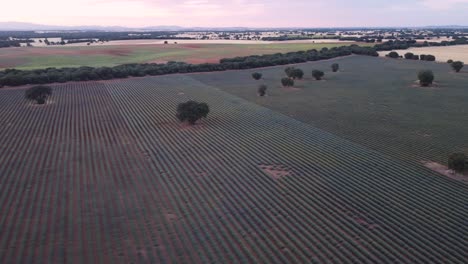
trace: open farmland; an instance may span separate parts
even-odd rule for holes
[[[129,63],[143,63],[150,62],[163,63],[169,61],[181,61],[195,64],[208,62],[213,63],[217,63],[221,58],[241,56],[281,53],[314,49],[328,48],[349,45],[349,43],[280,43],[276,44],[198,44],[136,45],[75,46],[68,46],[5,48],[0,49],[0,69],[10,68],[23,69],[35,69],[51,67],[61,68],[66,67],[72,67],[89,66],[93,67],[108,66],[114,66]],[[372,45],[363,43],[359,45],[370,46]]]
[[[457,61],[462,61],[468,64],[468,45],[457,45],[453,46],[429,47],[417,48],[412,48],[405,50],[394,50],[401,55],[403,55],[408,52],[414,53],[415,55],[430,54],[435,56],[437,61],[442,62],[446,62],[450,59]],[[386,51],[384,52],[379,52],[380,56],[384,56],[391,51]]]
[[[240,71],[193,75],[197,80],[207,85],[216,87],[256,103],[262,105],[350,140],[402,160],[412,161],[419,164],[424,161],[431,161],[446,164],[448,156],[455,152],[468,152],[468,71],[465,67],[460,73],[454,73],[448,64],[356,56],[351,56],[346,58],[295,65],[305,71],[305,80],[296,81],[295,89],[286,89],[281,86],[280,79],[285,76],[284,70],[287,66],[251,70],[247,72]],[[435,87],[420,88],[416,82],[418,70],[432,69],[436,77]],[[256,92],[257,86],[263,82],[268,86],[267,97],[258,97]],[[316,82],[311,75],[313,69],[324,70],[325,80]],[[250,74],[256,71],[263,73],[263,81],[254,81]],[[331,63],[340,63],[339,73],[332,73],[330,67]]]
[[[468,190],[466,185],[443,177],[421,166],[416,166],[336,136],[316,127],[292,118],[225,92],[221,88],[253,100],[257,83],[249,80],[251,71],[152,77],[104,82],[72,83],[55,86],[48,105],[36,106],[24,101],[22,88],[0,89],[0,205],[0,263],[299,263],[462,263],[466,261],[468,231],[466,227]],[[254,100],[268,106],[263,100],[277,100],[269,106],[291,115],[281,107],[280,101],[301,113],[305,101],[309,101],[308,112],[320,117],[320,95],[325,104],[343,104],[348,111],[358,113],[364,109],[395,108],[384,94],[416,95],[412,101],[401,101],[418,105],[417,98],[444,96],[435,90],[419,90],[401,85],[411,80],[409,72],[417,65],[357,56],[340,60],[344,71],[322,82],[304,86],[303,101],[291,95],[302,91],[283,91],[274,86],[280,67],[264,70],[271,89],[270,97]],[[178,123],[173,115],[177,104],[190,99],[207,102],[212,110],[208,118],[195,127],[186,127]],[[373,84],[349,85],[366,74],[377,74],[380,67],[401,75],[374,79]],[[352,120],[343,120],[342,108],[336,108],[335,115],[318,118],[317,127],[330,118],[346,127]],[[392,124],[402,118],[396,110],[388,112],[386,123]],[[467,92],[459,86],[453,88],[452,102]],[[351,96],[367,98],[366,104],[350,102]],[[327,62],[304,64],[304,68],[325,67]],[[447,122],[457,119],[459,127],[463,125],[458,116],[451,116]],[[357,132],[363,126],[357,118],[354,124]],[[462,82],[466,77],[458,75],[450,78]],[[447,77],[442,77],[440,83],[454,82]],[[382,120],[377,116],[369,115],[372,121]]]

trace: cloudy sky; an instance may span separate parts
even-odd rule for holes
[[[468,0],[291,0],[287,1],[273,0],[134,0],[32,0],[12,1],[2,0],[0,22],[12,21],[59,25],[99,25],[108,26],[113,25],[138,27],[143,26],[168,25],[193,26],[219,26],[286,27],[385,26],[463,25],[468,25]]]

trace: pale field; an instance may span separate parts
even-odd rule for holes
[[[344,46],[354,41],[341,41],[329,39],[314,39],[302,40],[280,41],[268,41],[246,40],[189,40],[167,39],[167,40],[130,40],[112,41],[101,43],[103,42],[92,43],[91,46],[105,46],[128,45],[163,45],[165,41],[168,41],[169,44],[173,44],[176,42],[179,44],[277,44],[300,43],[313,43],[328,44],[343,43]],[[65,46],[87,46],[87,43],[75,43],[73,44],[68,44]]]
[[[435,56],[437,61],[441,62],[445,62],[450,59],[455,61],[459,60],[468,63],[468,45],[458,45],[454,46],[432,47],[415,48],[411,48],[407,50],[394,50],[403,56],[405,53],[409,52],[413,53],[417,55],[426,54],[424,55],[430,54]],[[384,56],[391,51],[382,51],[384,52],[379,52],[380,56]]]

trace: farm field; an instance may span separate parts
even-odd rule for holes
[[[338,128],[352,124],[356,130],[373,132],[373,126],[363,130],[361,120],[345,120],[340,107],[329,117],[321,108],[342,103],[352,116],[371,107],[376,114],[364,117],[381,122],[378,109],[395,107],[384,94],[415,95],[412,101],[401,101],[421,106],[427,93],[439,98],[438,90],[420,90],[400,85],[412,80],[409,73],[417,65],[364,57],[349,57],[339,60],[344,71],[322,83],[303,88],[311,94],[295,95],[302,91],[283,91],[274,86],[280,67],[262,70],[270,83],[269,98],[254,98],[256,83],[249,80],[251,71],[150,77],[104,82],[70,83],[55,86],[48,105],[36,106],[24,101],[24,88],[0,89],[0,199],[0,263],[310,263],[462,263],[466,261],[468,231],[466,227],[468,186],[439,175],[421,166],[417,166],[339,137],[319,128],[331,117]],[[178,124],[174,115],[177,104],[190,99],[207,102],[211,109],[209,117],[193,128]],[[448,78],[448,68],[433,63],[447,74],[439,79],[440,85],[451,84],[449,102],[456,103],[467,92],[449,81],[454,79],[461,83],[466,79],[462,74]],[[366,74],[375,74],[374,83],[348,86],[353,81],[362,80]],[[279,113],[284,111],[280,102],[298,110],[295,119]],[[388,113],[386,122],[392,125],[403,117],[395,110]],[[380,79],[378,73],[380,67],[401,75]],[[452,115],[445,121],[463,126],[459,116],[447,109]],[[329,62],[303,64],[304,69],[320,66],[326,67]],[[367,104],[350,102],[351,95],[358,101],[366,96]],[[304,118],[304,101],[313,117]],[[394,85],[392,89],[384,85],[390,80]]]
[[[455,46],[431,47],[416,48],[412,48],[405,50],[394,50],[401,55],[403,55],[408,52],[411,52],[417,55],[426,54],[430,54],[435,56],[437,61],[446,63],[450,59],[457,61],[462,61],[468,64],[468,45],[457,45]],[[379,52],[380,56],[384,56],[391,51],[386,51],[384,52]]]
[[[453,72],[448,64],[356,56],[352,56],[329,61],[314,62],[296,65],[305,71],[305,79],[297,82],[294,89],[286,89],[281,86],[280,79],[285,76],[284,70],[286,66],[243,71],[193,75],[193,78],[207,85],[218,88],[325,130],[357,143],[399,159],[416,163],[431,161],[446,164],[449,154],[456,152],[468,152],[468,71],[466,67],[458,74]],[[418,72],[423,69],[432,69],[436,77],[435,87],[419,88],[416,82]],[[315,81],[311,75],[313,68],[325,71],[325,81]],[[267,97],[258,97],[256,93],[257,86],[262,83],[268,84]],[[256,71],[263,73],[263,81],[252,80],[251,73]],[[331,73],[330,65],[335,62],[340,64],[340,73]]]
[[[90,66],[94,67],[107,66],[114,66],[129,63],[143,63],[150,62],[163,63],[169,61],[182,61],[190,63],[217,63],[220,59],[228,57],[281,53],[295,51],[336,47],[350,45],[348,43],[279,43],[277,44],[203,44],[133,45],[85,46],[78,46],[36,47],[4,48],[0,49],[0,69],[10,68],[23,69],[35,69],[53,67],[59,68],[66,67],[71,67]],[[372,45],[370,44],[362,43],[361,45]]]

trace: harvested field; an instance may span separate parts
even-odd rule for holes
[[[290,43],[268,44],[213,44],[185,43],[187,44],[149,45],[119,45],[97,46],[68,46],[36,47],[4,48],[0,49],[0,68],[34,69],[52,67],[70,67],[91,66],[95,67],[102,66],[114,66],[127,63],[139,63],[154,62],[161,63],[169,61],[182,61],[192,63],[207,63],[205,62],[217,63],[220,59],[228,57],[281,53],[295,51],[336,47],[350,45],[347,43],[322,43],[318,44],[310,43]],[[371,45],[363,43],[362,45]]]
[[[403,55],[408,52],[411,52],[417,55],[426,54],[430,54],[435,56],[437,61],[445,63],[447,60],[451,59],[455,61],[462,61],[468,64],[468,45],[458,45],[454,46],[434,47],[412,48],[406,50],[394,50],[401,55]],[[384,56],[390,52],[389,50],[385,52],[379,52],[380,56]]]

